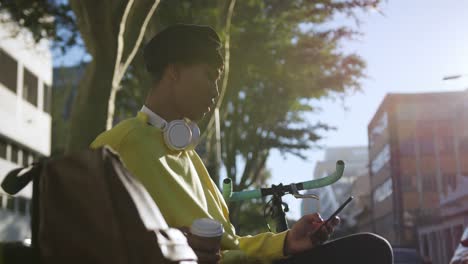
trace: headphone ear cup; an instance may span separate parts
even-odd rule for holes
[[[195,148],[199,142],[200,138],[201,135],[200,130],[198,126],[195,122],[190,122],[189,124],[190,130],[191,128],[192,136],[190,146],[191,149],[195,149]]]
[[[176,150],[178,151],[186,149],[191,144],[192,140],[192,132],[191,128],[185,121],[181,120],[174,120],[169,123],[164,131],[164,139],[168,147],[172,150]]]

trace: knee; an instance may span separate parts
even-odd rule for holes
[[[382,247],[385,247],[391,249],[391,246],[389,242],[383,237],[379,235],[373,233],[367,232],[361,232],[363,233],[359,233],[355,234],[355,236],[359,236],[363,239],[367,241],[375,243]]]

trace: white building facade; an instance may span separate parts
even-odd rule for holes
[[[38,158],[50,155],[51,147],[51,114],[52,57],[47,40],[35,44],[30,34],[22,31],[12,36],[12,28],[7,24],[1,24],[0,29],[0,182],[9,171],[15,168],[28,165]],[[32,190],[31,183],[14,197],[7,195],[0,187],[0,241],[16,241],[24,239],[30,235],[30,213]]]

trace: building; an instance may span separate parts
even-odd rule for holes
[[[29,34],[22,31],[17,35],[13,37],[8,24],[2,24],[0,28],[0,181],[2,181],[7,172],[19,166],[23,166],[31,163],[39,157],[49,155],[51,148],[51,117],[50,113],[52,76],[52,60],[47,41],[43,41],[36,45]],[[8,196],[0,187],[0,241],[12,241],[21,240],[31,235],[29,226],[32,189],[30,184],[15,197]]]
[[[468,159],[468,95],[463,95],[460,103],[456,105],[456,109],[452,120],[453,134],[453,155],[450,173],[442,174],[441,184],[443,185],[439,194],[441,221],[435,224],[422,226],[418,228],[419,247],[421,252],[425,253],[435,260],[434,263],[448,263],[452,256],[455,249],[458,245],[464,228],[468,227],[468,164],[465,163]],[[451,177],[443,177],[448,175]]]
[[[316,212],[320,212],[323,217],[329,217],[350,195],[354,195],[352,192],[352,185],[359,177],[367,174],[368,156],[367,147],[333,147],[325,150],[325,156],[323,161],[318,161],[316,164],[313,178],[316,179],[324,177],[332,173],[336,170],[336,162],[342,159],[345,163],[345,168],[343,176],[340,180],[329,186],[316,190],[309,190],[307,193],[319,195],[320,201],[319,207],[316,200],[310,199],[303,200],[302,205],[302,215]],[[354,212],[357,210],[350,209],[355,206],[352,203],[341,215],[342,219],[346,221],[346,225],[355,226]]]
[[[365,174],[358,177],[353,183],[351,188],[353,196],[355,197],[353,203],[354,209],[351,213],[351,219],[355,220],[353,221],[354,232],[372,232],[371,202],[371,198],[370,197],[371,193],[370,184],[370,178],[367,172]]]
[[[421,254],[431,257],[433,263],[448,263],[447,256],[451,249],[443,245],[454,243],[462,226],[466,225],[468,212],[466,205],[468,189],[462,187],[461,183],[466,184],[466,177],[468,170],[468,141],[463,138],[460,132],[467,130],[468,120],[459,117],[464,111],[465,92],[445,92],[439,93],[405,94],[388,94],[385,98],[368,126],[369,152],[369,167],[371,194],[371,210],[373,231],[387,238],[393,244],[420,248]],[[449,230],[449,235],[443,241],[439,235],[428,234],[432,227]],[[461,201],[465,198],[465,206],[454,209],[453,205]],[[447,215],[451,214],[454,218],[448,222]],[[444,251],[444,257],[439,257],[439,251]]]

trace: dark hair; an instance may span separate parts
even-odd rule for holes
[[[177,24],[166,28],[153,37],[146,45],[144,49],[144,57],[147,71],[151,74],[155,81],[159,81],[167,65],[172,64],[185,64],[206,63],[220,69],[223,65],[223,59],[220,52],[221,48],[221,42],[217,33],[211,27],[206,26],[183,24]]]

